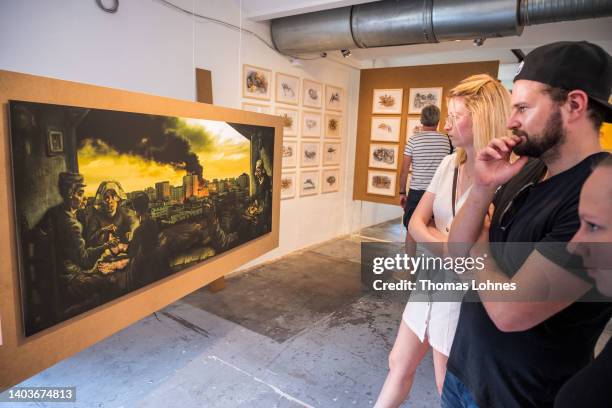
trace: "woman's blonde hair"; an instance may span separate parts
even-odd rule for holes
[[[510,114],[510,93],[499,81],[487,74],[477,74],[466,78],[450,91],[449,98],[458,97],[464,97],[466,107],[470,113],[472,119],[473,141],[475,152],[477,152],[488,144],[492,138],[505,136],[511,133],[506,127],[507,120]],[[466,153],[463,148],[457,148],[457,165],[466,161]]]

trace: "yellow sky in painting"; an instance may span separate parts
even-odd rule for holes
[[[126,154],[121,154],[111,148],[106,148],[104,152],[96,151],[90,143],[86,143],[78,152],[79,172],[85,176],[86,196],[93,196],[102,181],[113,180],[120,182],[126,192],[142,190],[148,187],[154,187],[156,182],[163,181],[168,181],[175,186],[182,185],[182,178],[187,172],[175,169],[171,166],[144,159],[138,156]],[[186,119],[187,125],[204,127],[213,138],[213,148],[208,151],[193,151],[197,154],[203,169],[203,178],[210,180],[216,178],[221,179],[238,176],[243,173],[249,173],[250,153],[250,145],[249,141],[224,122]]]

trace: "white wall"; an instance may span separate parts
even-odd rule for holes
[[[242,64],[246,63],[343,87],[347,92],[348,106],[344,109],[345,123],[342,187],[341,192],[281,201],[280,247],[255,262],[261,262],[360,228],[396,217],[401,214],[399,207],[380,205],[352,200],[352,183],[356,134],[357,103],[359,90],[359,70],[328,60],[303,61],[300,68],[253,37],[210,22],[195,19],[156,0],[139,0],[121,1],[118,13],[111,14],[101,11],[93,0],[65,0],[61,2],[44,0],[2,0],[0,4],[0,69],[16,71],[182,99],[195,100],[195,82],[194,71],[196,67],[212,70],[213,98],[216,105],[240,108],[242,102],[240,80]],[[269,41],[269,25],[243,20],[237,3],[225,0],[171,0],[178,6],[255,31]]]

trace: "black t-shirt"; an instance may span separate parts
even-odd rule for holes
[[[552,407],[556,393],[567,380],[591,360],[595,343],[612,314],[611,303],[596,303],[576,302],[533,328],[520,332],[501,332],[494,324],[481,303],[464,302],[448,363],[448,370],[458,377],[469,389],[480,407]],[[580,224],[577,211],[581,187],[597,161],[606,156],[605,152],[590,156],[575,166],[538,184],[545,171],[545,165],[539,160],[530,160],[520,172],[497,192],[489,237],[491,242],[511,242],[534,243],[529,250],[519,253],[502,248],[491,252],[501,270],[509,277],[514,275],[534,249],[563,267],[575,257],[549,249],[548,242],[568,242],[578,229]],[[515,201],[511,223],[504,216],[504,231],[500,225],[500,217],[510,202],[524,186],[533,182],[526,197]],[[591,279],[583,273],[579,277],[593,284]],[[585,296],[594,294],[595,287]]]
[[[559,392],[555,400],[554,408],[573,408],[577,407],[586,408],[612,407],[612,341],[608,341],[608,343],[597,358],[590,364],[581,370],[564,385]]]

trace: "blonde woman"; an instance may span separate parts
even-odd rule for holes
[[[497,80],[486,74],[467,77],[450,91],[447,107],[448,114],[445,129],[457,151],[443,159],[410,221],[409,230],[418,243],[435,243],[446,242],[453,218],[466,199],[472,184],[474,161],[477,152],[488,144],[491,138],[509,135],[505,125],[510,111],[510,94]],[[429,348],[433,347],[433,358],[437,390],[441,393],[446,371],[446,366],[459,316],[460,302],[423,302],[409,301],[406,306],[395,343],[389,357],[390,370],[375,406],[381,408],[400,406],[410,392],[416,369]],[[433,214],[436,228],[427,225]]]

